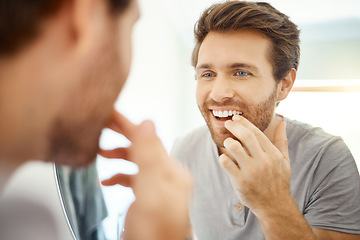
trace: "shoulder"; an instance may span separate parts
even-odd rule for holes
[[[340,137],[332,135],[326,132],[321,128],[319,127],[315,127],[309,124],[301,122],[295,120],[291,120],[285,117],[285,121],[287,125],[287,136],[289,141],[296,143],[303,142],[307,142],[312,141],[317,139],[316,144],[324,144],[328,142],[332,142],[342,140]]]
[[[199,150],[202,148],[206,148],[206,145],[212,143],[211,138],[210,132],[206,126],[202,126],[194,130],[187,134],[176,139],[173,145],[171,153],[177,158],[182,158],[187,156],[184,155],[187,155],[192,154],[194,150]]]
[[[289,143],[289,151],[294,153],[301,152],[301,154],[320,154],[326,151],[330,151],[340,153],[338,154],[351,153],[341,137],[332,135],[326,132],[320,127],[315,127],[309,124],[303,123],[298,121],[285,118],[285,121],[287,125],[287,136]]]
[[[15,197],[3,198],[0,202],[0,230],[2,238],[0,238],[5,240],[16,239],[37,239],[41,240],[50,239],[58,239],[59,234],[56,225],[56,220],[50,210],[38,202],[27,199],[23,199]]]
[[[293,186],[297,186],[293,190],[294,194],[298,196],[304,196],[304,215],[311,226],[315,228],[358,234],[360,219],[359,220],[360,207],[359,203],[360,197],[359,187],[360,187],[359,175],[355,161],[349,149],[341,137],[332,135],[319,128],[300,122],[286,119],[289,144],[289,150],[292,172],[292,176]],[[299,197],[298,202],[302,202]]]
[[[356,163],[349,149],[341,137],[332,135],[326,132],[321,128],[312,126],[308,124],[293,120],[285,119],[287,126],[287,135],[289,143],[289,153],[294,165],[303,166],[307,164],[310,165],[318,171],[325,172],[327,173],[336,169],[348,172],[352,172],[351,168],[356,170]]]
[[[188,148],[194,145],[197,145],[199,142],[200,141],[202,142],[210,136],[210,134],[208,128],[205,126],[203,126],[198,128],[183,136],[177,138],[174,143],[174,148]]]

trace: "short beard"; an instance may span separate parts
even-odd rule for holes
[[[56,116],[48,133],[48,147],[46,157],[46,161],[51,161],[57,164],[72,166],[76,167],[83,166],[87,166],[95,160],[99,147],[99,141],[102,130],[107,124],[114,110],[114,104],[125,81],[125,76],[119,67],[120,61],[117,54],[110,45],[104,49],[102,56],[95,60],[90,59],[85,72],[79,72],[82,76],[82,80],[72,79],[80,83],[68,92],[63,103]]]
[[[201,111],[200,105],[198,106],[206,122],[210,132],[213,140],[217,146],[221,148],[224,147],[223,143],[226,138],[222,139],[220,136],[217,136],[215,130],[212,128],[210,119],[207,119],[212,117],[208,110],[207,106],[211,105],[212,106],[227,106],[231,105],[239,107],[243,112],[243,116],[263,132],[267,129],[274,115],[276,105],[277,91],[277,85],[276,83],[274,90],[267,100],[260,103],[255,106],[249,106],[241,102],[232,100],[226,100],[220,104],[216,103],[212,100],[206,102],[202,107],[205,112]],[[221,129],[220,135],[221,134],[225,135],[224,136],[236,138],[226,129]]]
[[[92,124],[79,125],[76,127],[66,122],[59,119],[54,123],[53,127],[50,132],[49,139],[50,144],[46,158],[46,161],[51,161],[57,164],[70,166],[75,167],[81,167],[86,166],[93,162],[96,158],[98,150],[98,142],[100,137],[101,131],[95,132],[94,131],[95,128],[101,129],[97,127]]]
[[[267,129],[274,115],[277,102],[276,103],[277,93],[277,88],[275,88],[273,92],[267,100],[259,104],[255,107],[252,107],[248,110],[255,113],[250,116],[247,119],[263,132]]]

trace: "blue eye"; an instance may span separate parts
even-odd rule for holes
[[[234,74],[237,76],[248,76],[249,74],[247,72],[243,71],[238,71]]]
[[[215,75],[211,73],[205,73],[201,76],[206,77],[212,77]]]

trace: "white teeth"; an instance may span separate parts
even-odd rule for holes
[[[243,113],[239,111],[231,110],[227,111],[229,110],[224,110],[226,111],[212,111],[213,115],[216,117],[230,117],[234,115],[242,115]]]

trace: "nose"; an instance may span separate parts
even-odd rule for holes
[[[233,87],[231,83],[231,80],[219,75],[215,80],[213,84],[212,89],[210,93],[210,97],[215,101],[217,102],[221,102],[227,99],[229,99],[234,97],[234,91]]]

